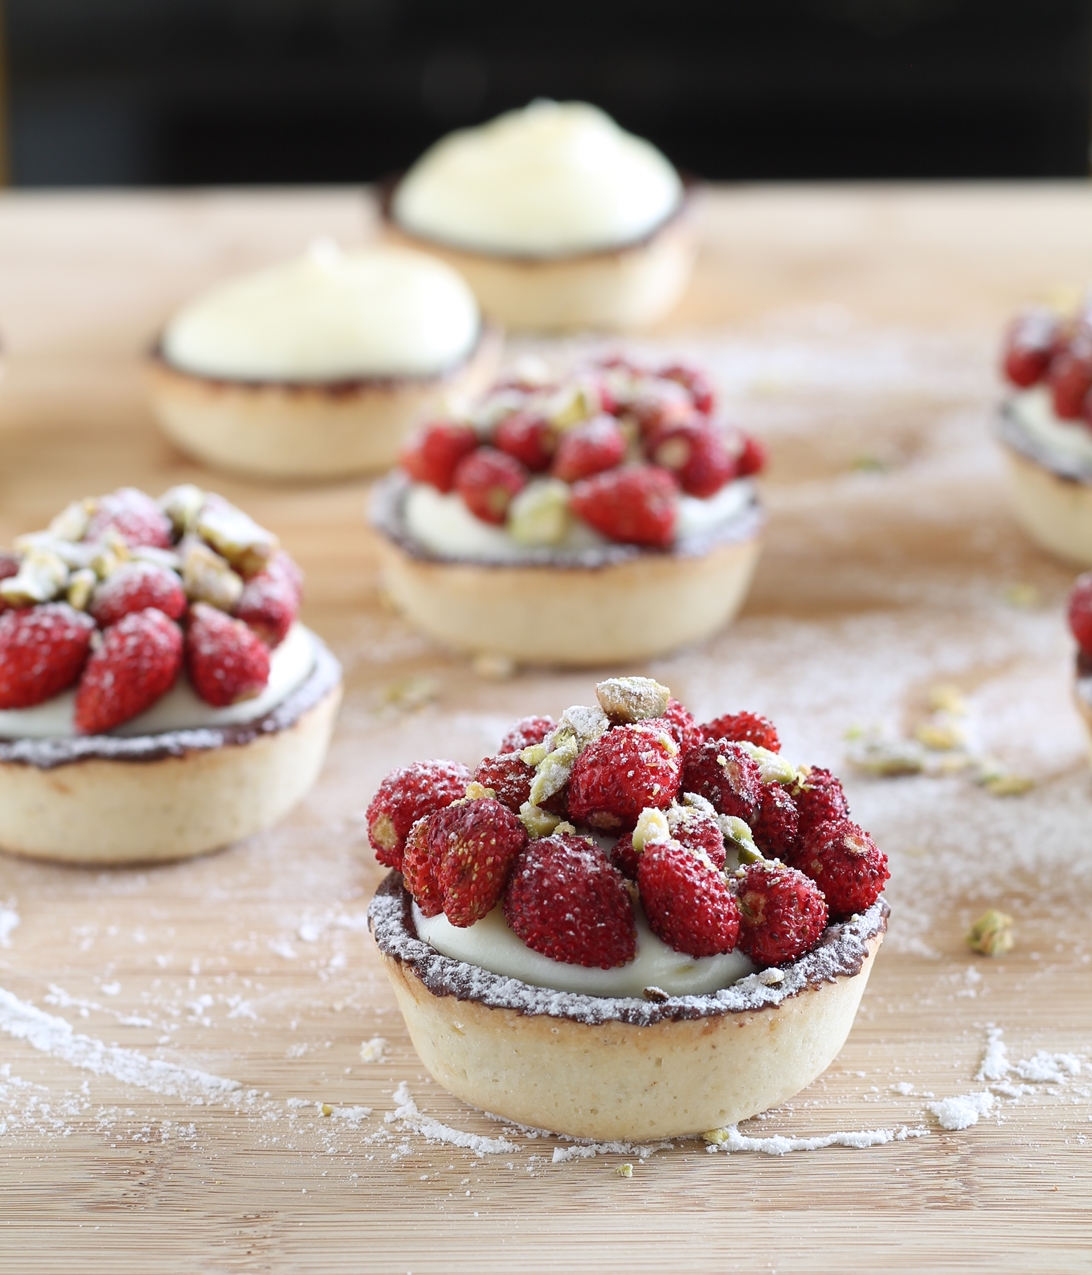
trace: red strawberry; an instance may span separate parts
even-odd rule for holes
[[[1041,381],[1045,375],[1060,338],[1061,326],[1056,315],[1048,309],[1038,308],[1026,311],[1014,320],[1006,333],[1003,351],[1003,373],[1010,382],[1020,388],[1027,388]]]
[[[676,699],[670,699],[662,718],[667,724],[680,748],[683,755],[691,748],[701,743],[704,737],[691,712]]]
[[[518,813],[522,804],[529,801],[531,784],[535,774],[534,769],[523,762],[518,752],[484,757],[474,773],[474,780],[483,786],[494,791],[498,800],[512,811]]]
[[[737,462],[722,433],[703,419],[699,417],[658,430],[649,441],[648,456],[653,463],[669,470],[674,474],[683,492],[699,498],[709,498],[736,476]]]
[[[611,862],[626,879],[636,882],[640,857],[633,844],[633,832],[624,835],[609,849],[609,858]]]
[[[780,752],[780,741],[774,724],[763,716],[747,712],[724,715],[708,723],[703,724],[700,728],[705,739],[723,739],[731,741],[747,741],[772,752]]]
[[[609,863],[601,850],[587,839],[570,835],[556,835],[530,842],[516,861],[504,899],[504,914],[510,928],[529,948],[559,962],[608,969],[626,964],[636,956],[636,933],[631,900],[621,874]]]
[[[423,817],[414,822],[405,840],[404,848],[401,854],[401,868],[405,885],[426,918],[438,915],[443,911],[442,894],[435,878],[435,866],[428,835],[429,817]],[[382,862],[386,862],[381,853],[377,851],[377,858]]]
[[[803,839],[817,824],[846,817],[849,813],[849,806],[840,780],[828,770],[813,766],[802,784],[794,793],[794,798],[799,814],[799,832]]]
[[[244,623],[207,604],[197,603],[191,607],[185,645],[185,659],[191,684],[199,697],[216,708],[258,696],[268,683],[270,664],[269,651],[259,637]]]
[[[1082,652],[1092,655],[1092,572],[1088,572],[1078,578],[1070,594],[1068,605],[1068,620],[1071,631]]]
[[[726,850],[723,833],[717,820],[705,811],[694,806],[682,806],[675,809],[670,816],[672,838],[689,851],[706,855],[717,870],[723,869],[726,859]]]
[[[279,645],[288,633],[298,614],[302,585],[302,573],[290,557],[281,550],[273,559],[265,570],[250,577],[246,582],[240,600],[235,609],[235,616],[246,623],[272,649]]]
[[[59,601],[32,607],[5,610],[0,616],[0,710],[28,708],[48,700],[77,681],[86,663],[95,626],[92,618]]]
[[[668,380],[646,380],[636,396],[625,405],[625,413],[635,419],[644,437],[651,437],[658,432],[690,418],[694,408],[693,400],[684,388]]]
[[[550,716],[528,716],[520,719],[510,727],[500,742],[499,753],[515,752],[543,741],[554,728],[556,724]]]
[[[463,459],[456,468],[454,483],[456,490],[472,513],[483,521],[499,525],[504,523],[511,500],[527,485],[527,471],[519,462],[505,453],[489,447],[482,447]]]
[[[578,482],[572,488],[570,506],[574,513],[601,534],[615,541],[660,548],[668,547],[674,540],[678,508],[678,486],[673,476],[665,469],[649,465],[631,465],[617,468]]]
[[[1047,376],[1051,391],[1054,410],[1059,418],[1073,420],[1080,419],[1083,404],[1092,387],[1092,330],[1080,325],[1069,342],[1061,347],[1051,360]]]
[[[642,903],[652,932],[673,949],[698,959],[733,951],[739,935],[740,922],[738,905],[721,872],[708,866],[691,852],[674,841],[649,843],[640,857],[637,878]]]
[[[814,880],[825,896],[832,918],[842,919],[855,913],[863,913],[876,901],[890,875],[886,857],[877,847],[867,832],[848,819],[840,819],[814,826],[806,837],[793,865]]]
[[[681,768],[678,749],[666,723],[658,719],[615,727],[585,748],[575,760],[568,786],[568,810],[573,819],[600,829],[632,829],[642,810],[649,807],[666,808],[678,792]]]
[[[760,473],[765,469],[768,462],[768,454],[765,445],[751,435],[745,435],[740,449],[736,457],[736,465],[737,477],[742,478],[753,476]]]
[[[488,914],[499,901],[517,857],[527,844],[527,833],[518,817],[498,801],[489,798],[457,802],[428,816],[426,833],[433,880],[440,890],[445,914],[452,924],[461,928],[469,927]]]
[[[496,448],[517,460],[533,473],[543,472],[549,468],[557,447],[557,433],[546,418],[529,410],[522,410],[514,413],[499,423],[493,435],[493,442]]]
[[[174,571],[151,563],[136,561],[123,564],[93,590],[89,612],[103,629],[117,623],[124,616],[150,607],[160,611],[173,620],[179,620],[186,608],[186,599],[180,578]]]
[[[706,798],[720,813],[737,817],[751,823],[758,811],[762,793],[762,785],[759,767],[739,744],[718,740],[707,740],[686,755],[681,785],[683,792],[691,792]]]
[[[132,548],[143,546],[169,548],[172,543],[172,523],[155,500],[135,488],[122,488],[99,499],[84,536],[84,541],[93,542],[102,538],[108,530],[113,530]]]
[[[612,469],[621,463],[626,453],[626,439],[616,420],[610,415],[599,415],[574,427],[563,434],[553,461],[552,474],[566,482],[573,483],[601,472]]]
[[[88,735],[105,733],[148,709],[174,686],[182,663],[183,639],[179,626],[159,610],[149,608],[127,614],[118,622],[105,630],[102,645],[89,656],[78,687],[75,703],[75,724],[77,732]]]
[[[464,764],[446,760],[420,761],[392,771],[382,780],[366,811],[366,818],[369,841],[380,863],[391,868],[402,868],[403,852],[408,834],[415,823],[463,796],[472,776]]]
[[[786,788],[777,783],[763,784],[759,813],[751,826],[754,843],[767,859],[778,859],[787,864],[792,862],[800,844],[799,829],[800,818],[795,801]]]
[[[478,440],[476,433],[470,426],[452,421],[441,420],[424,427],[404,447],[399,458],[401,467],[416,481],[430,484],[446,494],[453,489],[455,470],[461,460],[477,448]]]
[[[740,913],[739,947],[759,966],[783,965],[796,960],[816,946],[826,926],[828,913],[826,901],[817,886],[804,874],[782,864],[760,861],[749,866],[739,884],[737,896]]]
[[[708,377],[702,370],[685,364],[672,364],[659,371],[659,377],[678,383],[688,390],[696,410],[707,416],[714,410],[715,402],[712,387]]]
[[[13,555],[0,552],[0,580],[17,575],[19,570],[20,560]],[[0,614],[8,608],[8,603],[0,596]]]

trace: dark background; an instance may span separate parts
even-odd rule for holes
[[[538,95],[594,101],[693,173],[715,179],[1088,176],[1092,95],[1092,0],[546,0],[94,0],[5,0],[11,177],[19,185],[356,182],[404,168],[428,143],[455,126],[480,121]]]

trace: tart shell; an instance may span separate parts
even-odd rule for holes
[[[494,380],[500,360],[501,338],[496,328],[485,327],[473,352],[456,368],[429,378],[367,378],[325,383],[226,380],[192,374],[172,367],[157,351],[149,362],[148,375],[152,409],[165,434],[184,452],[215,468],[263,479],[334,479],[389,468],[396,460],[403,442],[425,415],[441,409],[449,397],[475,396]]]
[[[775,989],[755,975],[720,993],[654,1002],[632,998],[609,999],[544,990],[443,957],[416,937],[409,898],[398,872],[384,880],[368,916],[414,1047],[427,1070],[441,1085],[466,1102],[517,1123],[575,1137],[606,1140],[689,1136],[742,1121],[786,1100],[810,1084],[835,1059],[849,1033],[886,927],[888,908],[882,900],[855,922],[829,927],[820,947],[783,971],[784,981]]]
[[[316,643],[316,666],[298,690],[260,720],[235,726],[132,737],[94,736],[68,740],[0,740],[0,849],[20,856],[79,864],[114,865],[184,859],[209,852],[256,833],[280,819],[312,787],[324,760],[341,696],[340,666],[323,645]]]

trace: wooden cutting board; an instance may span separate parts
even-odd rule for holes
[[[1092,189],[1078,185],[724,188],[707,192],[701,210],[702,259],[683,307],[639,349],[705,360],[731,415],[770,443],[769,532],[757,582],[739,624],[708,645],[647,666],[703,717],[747,706],[776,718],[789,755],[844,771],[854,812],[891,854],[893,924],[848,1045],[826,1075],[785,1107],[741,1128],[748,1149],[710,1154],[702,1143],[595,1150],[510,1129],[453,1100],[421,1074],[362,921],[379,876],[361,819],[376,783],[393,765],[436,753],[474,762],[515,716],[590,701],[594,676],[533,670],[493,681],[418,637],[380,605],[364,484],[264,487],[202,473],[157,435],[143,394],[141,357],[172,308],[213,280],[299,252],[317,234],[360,243],[373,232],[373,205],[356,191],[4,196],[0,203],[0,326],[7,362],[0,394],[0,544],[43,523],[71,498],[131,483],[156,492],[183,480],[210,484],[276,530],[307,571],[306,619],[344,660],[347,696],[327,768],[313,795],[277,830],[205,860],[145,870],[85,871],[0,859],[0,1271],[572,1271],[1092,1270],[1089,1149],[1092,1132],[1092,793],[1083,737],[1069,701],[1071,651],[1062,613],[1073,571],[1030,548],[1008,517],[1000,462],[989,435],[998,330],[1028,298],[1075,299],[1092,274]],[[906,738],[923,725],[956,725],[968,740],[955,759],[931,753],[929,774],[883,779],[850,769],[846,755],[871,737]],[[945,1131],[928,1104],[988,1089],[978,1075],[991,1033],[1009,1061],[985,1116],[966,1130]],[[973,956],[963,940],[969,921],[993,904],[1016,917],[1017,948],[1001,960]],[[985,758],[1031,790],[1002,798],[977,782]],[[568,341],[566,357],[599,346]]]

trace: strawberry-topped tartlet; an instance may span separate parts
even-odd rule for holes
[[[430,1074],[458,1097],[510,1120],[578,1137],[627,1139],[696,1134],[752,1116],[798,1093],[831,1063],[849,1032],[886,926],[886,857],[851,819],[841,783],[829,771],[788,763],[769,720],[744,712],[701,724],[660,684],[646,678],[616,678],[598,684],[596,706],[569,708],[560,719],[524,718],[474,771],[451,761],[424,761],[394,771],[383,780],[368,810],[368,833],[379,862],[391,868],[370,908],[370,923],[414,1045]]]
[[[1031,309],[1018,316],[1007,331],[1003,352],[1003,372],[1011,390],[998,415],[997,430],[1009,463],[1014,510],[1023,527],[1039,545],[1067,560],[1092,566],[1092,301],[1090,297],[1075,316],[1063,317],[1046,308]]]
[[[114,863],[178,858],[203,853],[249,835],[281,817],[312,785],[324,758],[340,696],[340,667],[318,638],[297,621],[303,576],[273,535],[222,498],[189,485],[172,488],[158,501],[131,487],[72,503],[44,531],[22,536],[10,554],[0,554],[0,848],[22,855],[77,862]]]
[[[652,370],[618,357],[579,368],[559,380],[531,367],[496,386],[462,416],[433,420],[405,447],[400,466],[376,489],[372,522],[381,531],[384,585],[395,604],[428,635],[458,649],[530,664],[591,665],[654,656],[708,636],[728,622],[742,603],[757,560],[762,517],[753,480],[765,461],[760,443],[717,422],[710,385],[701,370],[679,364]]]

